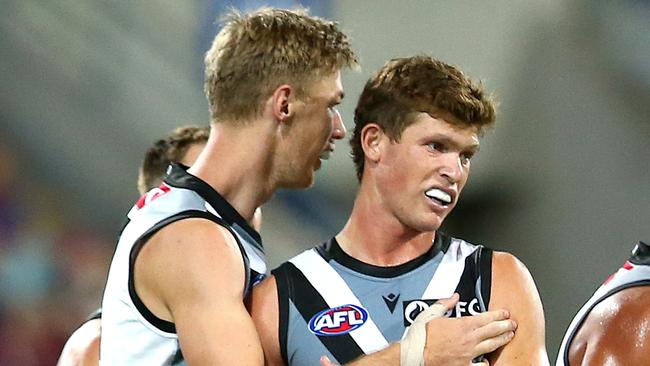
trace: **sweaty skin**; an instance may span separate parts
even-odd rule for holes
[[[569,349],[570,366],[603,366],[646,365],[650,354],[650,286],[627,288],[604,300],[594,307],[577,333]]]

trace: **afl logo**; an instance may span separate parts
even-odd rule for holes
[[[320,312],[313,316],[310,320],[308,326],[311,332],[317,335],[324,336],[334,336],[348,333],[362,326],[368,318],[368,313],[364,308],[351,304],[338,307],[327,309]]]

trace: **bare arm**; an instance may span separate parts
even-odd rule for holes
[[[135,262],[135,288],[146,305],[157,317],[174,322],[185,361],[190,365],[263,365],[263,356],[261,346],[253,323],[243,303],[243,291],[245,276],[243,261],[236,241],[226,229],[204,219],[187,219],[173,223],[157,232],[143,248]]]
[[[93,319],[86,322],[73,333],[66,343],[58,361],[57,366],[96,366],[99,362],[99,353],[100,327],[101,323],[100,319]]]
[[[647,330],[650,325],[650,286],[630,288],[619,292],[603,301],[592,310],[581,327],[571,345],[569,352],[570,361],[572,366],[619,365],[638,365],[645,364],[650,353],[650,341],[647,336]]]
[[[281,356],[279,341],[279,309],[277,293],[277,284],[274,276],[270,276],[260,284],[254,288],[251,298],[251,313],[253,320],[260,335],[260,339],[263,347],[265,361],[265,365],[272,366],[281,366],[285,364]]]
[[[509,310],[512,319],[518,323],[516,334],[512,341],[489,356],[490,365],[496,366],[505,365],[549,365],[545,344],[545,331],[544,316],[540,298],[532,277],[524,265],[516,258],[509,253],[495,252],[493,256],[492,277],[492,283],[490,309],[497,308],[504,308]]]

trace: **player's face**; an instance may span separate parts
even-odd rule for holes
[[[313,83],[307,91],[308,96],[295,103],[295,120],[291,130],[291,151],[286,172],[289,177],[285,179],[283,186],[287,187],[302,188],[311,186],[314,181],[314,173],[322,164],[321,160],[327,160],[334,149],[335,141],[344,138],[346,131],[341,116],[335,107],[342,101],[343,93],[340,72],[336,72]]]
[[[401,224],[420,232],[437,230],[445,218],[454,207],[467,180],[470,169],[470,159],[478,151],[479,141],[475,128],[461,128],[450,124],[441,118],[434,118],[425,113],[419,113],[415,122],[404,130],[398,142],[389,142],[386,146],[378,167],[378,187],[382,203]]]

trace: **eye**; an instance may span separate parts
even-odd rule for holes
[[[446,148],[444,144],[437,142],[429,142],[426,146],[433,151],[444,152],[446,151]]]
[[[469,165],[470,162],[475,153],[472,152],[466,152],[460,154],[460,158],[461,164],[465,165]]]

